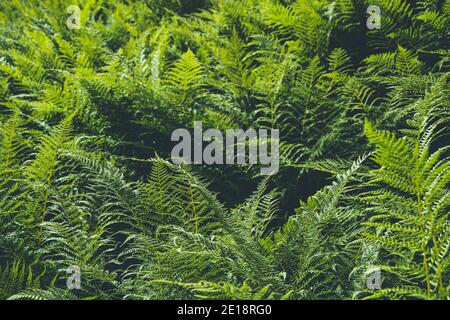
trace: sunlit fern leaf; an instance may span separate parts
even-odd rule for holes
[[[273,291],[270,284],[258,290],[252,289],[245,281],[240,287],[231,283],[223,282],[218,283],[203,281],[196,283],[179,283],[173,282],[168,284],[174,284],[188,289],[192,291],[197,299],[215,299],[248,300],[287,300],[292,293],[291,291],[285,294],[281,294]]]
[[[26,263],[18,261],[13,261],[12,263],[8,263],[4,266],[0,266],[0,299],[6,299],[19,292],[25,289],[40,288],[40,279],[43,275],[34,275],[31,267],[26,265]]]
[[[42,207],[38,210],[37,215],[41,220],[45,217],[50,185],[52,181],[52,178],[56,172],[60,154],[59,153],[68,139],[72,125],[72,116],[69,116],[60,123],[60,124],[53,128],[49,135],[43,137],[39,146],[34,160],[30,162],[25,171],[25,175],[27,180],[34,192],[36,192],[38,199],[37,199]]]
[[[202,67],[199,61],[193,52],[189,48],[173,66],[169,71],[166,78],[168,83],[175,91],[180,93],[183,97],[188,94],[188,91],[194,91],[198,89],[202,86],[202,80],[203,74]]]
[[[3,124],[0,128],[0,167],[6,170],[11,168],[14,165],[20,165],[17,163],[17,159],[24,147],[20,138],[21,126],[23,122],[21,118],[20,112],[15,112],[10,119]]]
[[[365,122],[366,133],[369,140],[378,147],[373,160],[381,167],[370,172],[373,177],[372,183],[381,187],[381,195],[386,199],[381,203],[371,196],[371,192],[367,193],[367,201],[372,204],[375,214],[366,225],[373,228],[368,237],[385,248],[390,253],[401,253],[398,258],[393,258],[393,264],[382,265],[381,269],[396,276],[403,283],[415,284],[407,290],[401,286],[397,286],[387,283],[393,287],[372,295],[373,298],[384,296],[401,297],[419,297],[429,299],[443,298],[447,296],[445,281],[449,262],[447,257],[449,232],[448,219],[449,198],[447,188],[450,181],[450,166],[448,161],[447,148],[442,148],[430,154],[429,150],[432,139],[434,126],[430,131],[424,131],[419,138],[405,138],[397,139],[394,135],[373,129],[369,122]]]
[[[396,57],[396,66],[399,72],[403,75],[420,75],[421,73],[422,64],[414,54],[410,51],[400,46],[399,45]]]
[[[56,288],[45,289],[31,289],[25,290],[13,295],[8,299],[13,300],[80,300],[74,293],[66,289]]]

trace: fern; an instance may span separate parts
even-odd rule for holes
[[[0,250],[0,299],[445,299],[449,299],[449,130],[449,1],[359,0],[285,0],[143,1],[88,0],[80,4],[81,30],[67,29],[67,1],[0,1]],[[204,129],[278,129],[280,133],[280,168],[276,175],[262,178],[256,165],[230,166],[174,165],[170,159],[170,135],[176,128],[192,128],[193,121],[202,121]],[[381,8],[381,29],[367,30],[367,6],[374,4]],[[81,289],[68,290],[65,271],[70,265],[81,268]],[[382,289],[374,291],[366,287],[372,271],[381,269]]]
[[[378,191],[370,192],[365,195],[365,200],[372,204],[373,215],[367,225],[374,229],[368,236],[384,247],[387,252],[398,253],[399,258],[395,259],[393,265],[383,265],[381,269],[391,273],[407,285],[408,289],[400,286],[392,288],[387,288],[375,294],[374,297],[389,296],[412,296],[430,299],[441,299],[446,298],[448,294],[444,279],[448,269],[448,238],[449,234],[448,217],[448,196],[449,170],[446,152],[447,148],[441,148],[430,154],[430,147],[433,137],[434,125],[421,133],[419,139],[414,141],[405,137],[398,139],[392,134],[376,130],[367,122],[365,127],[366,133],[370,141],[378,147],[373,160],[381,167],[371,172],[371,184],[384,186]]]

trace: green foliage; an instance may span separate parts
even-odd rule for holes
[[[306,0],[292,1],[270,0],[127,1],[109,0],[18,0],[0,2],[0,236],[0,299],[450,299],[449,151],[450,57],[450,1],[422,1]],[[173,165],[170,161],[170,134],[176,128],[193,129],[193,121],[202,121],[204,128],[280,129],[280,170],[276,176],[261,177],[258,165],[224,166]],[[373,3],[381,8],[381,29],[366,29],[366,8]],[[80,30],[67,28],[68,5],[80,5]],[[81,289],[69,290],[66,284],[69,266],[80,267]],[[367,277],[380,268],[382,276],[381,290],[367,289]]]
[[[371,227],[367,236],[386,250],[385,254],[394,256],[389,265],[383,265],[382,270],[388,271],[405,285],[381,290],[374,297],[388,296],[399,297],[403,296],[444,299],[448,297],[448,285],[445,281],[450,270],[449,249],[450,230],[449,225],[449,196],[447,188],[450,181],[447,147],[440,148],[430,154],[430,146],[435,137],[436,123],[426,128],[419,128],[420,139],[396,138],[393,134],[375,130],[368,121],[365,126],[368,139],[378,147],[373,160],[381,167],[372,171],[370,184],[379,187],[374,191],[367,192],[363,198],[370,206],[373,215],[365,225]]]
[[[7,264],[4,268],[0,268],[0,298],[3,299],[9,298],[11,296],[15,293],[20,291],[26,288],[39,288],[39,277],[34,277],[31,267],[27,267],[24,263],[20,263],[19,261],[15,261],[10,265]]]

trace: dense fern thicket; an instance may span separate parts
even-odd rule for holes
[[[450,166],[449,157],[450,55],[450,0],[173,0],[1,0],[0,9],[0,299],[450,299]],[[176,166],[170,160],[172,130],[193,127],[195,121],[202,121],[204,127],[226,130],[232,128],[271,128],[280,130],[280,171],[274,176],[260,176],[258,165]],[[367,29],[367,6],[376,4],[381,10],[381,29]],[[66,269],[76,265],[81,271],[81,288],[68,290]],[[79,7],[80,28],[68,28],[71,4]],[[366,284],[374,271],[381,275],[381,285],[374,289]]]

